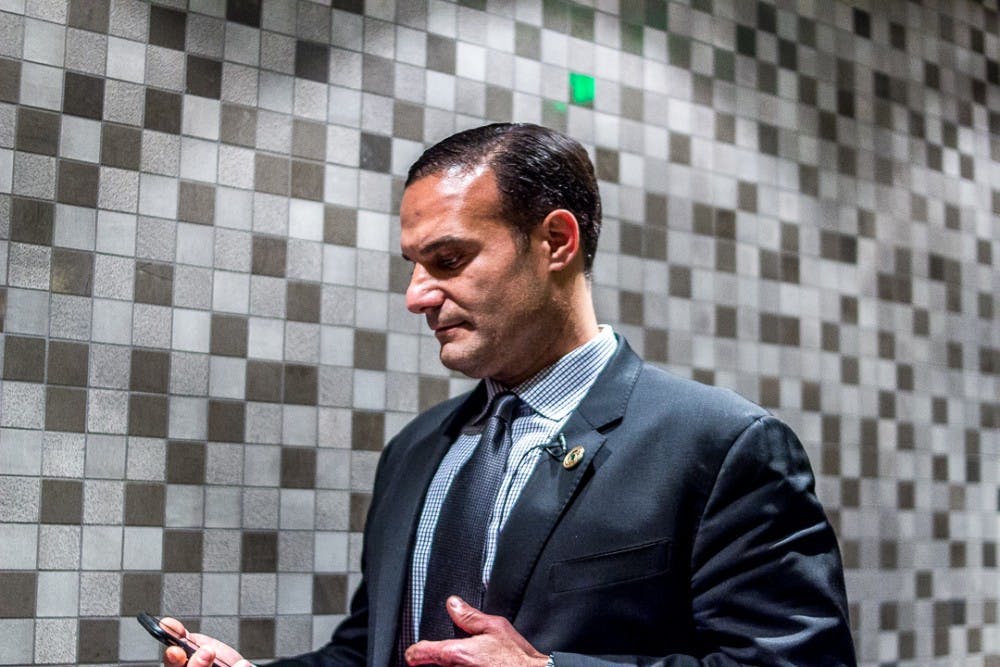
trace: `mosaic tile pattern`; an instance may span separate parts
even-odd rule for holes
[[[409,267],[398,257],[396,209],[406,168],[426,145],[465,127],[508,118],[554,125],[583,141],[594,156],[607,213],[593,291],[600,315],[648,358],[684,376],[733,388],[774,410],[800,433],[815,466],[819,490],[842,541],[857,649],[863,665],[1000,665],[998,537],[1000,530],[1000,39],[997,0],[779,3],[753,0],[628,1],[283,1],[0,0],[0,664],[154,663],[159,650],[130,617],[140,610],[178,615],[257,658],[297,652],[324,642],[358,580],[360,536],[379,450],[416,412],[470,386],[438,365],[435,341],[402,306]]]

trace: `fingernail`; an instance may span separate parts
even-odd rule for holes
[[[462,605],[462,601],[456,596],[452,596],[454,597],[449,598],[448,602],[449,606],[455,609],[459,609]]]

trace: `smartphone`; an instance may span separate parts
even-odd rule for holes
[[[188,658],[192,656],[200,646],[190,639],[182,637],[161,625],[159,619],[145,612],[140,612],[136,617],[141,626],[151,635],[160,642],[167,646],[176,646],[184,650]],[[229,664],[217,658],[212,664],[218,667],[231,667]]]

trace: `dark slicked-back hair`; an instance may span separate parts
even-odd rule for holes
[[[437,175],[451,169],[472,169],[484,165],[492,169],[500,194],[501,215],[526,239],[534,228],[552,211],[561,208],[573,213],[579,224],[585,271],[589,276],[594,261],[601,224],[601,203],[593,166],[585,149],[576,141],[556,131],[533,124],[498,123],[463,131],[447,138],[427,149],[409,169],[406,186],[426,176]]]

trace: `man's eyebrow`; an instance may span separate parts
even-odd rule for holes
[[[460,237],[449,235],[437,238],[416,250],[416,256],[426,256],[445,246],[465,243],[467,240]],[[411,261],[415,259],[403,252],[402,256],[404,260]]]

